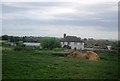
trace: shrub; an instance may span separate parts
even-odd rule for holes
[[[14,47],[15,52],[16,51],[20,51],[23,50],[23,47],[18,46]]]
[[[61,47],[60,40],[56,38],[45,38],[41,40],[41,45],[43,49],[46,48],[52,50],[53,48],[57,48]]]
[[[65,49],[63,48],[54,48],[53,51],[63,51]]]
[[[49,50],[47,48],[43,48],[42,50]]]
[[[23,50],[28,51],[36,49],[34,48],[28,47],[16,46],[14,48],[15,51],[19,51]]]

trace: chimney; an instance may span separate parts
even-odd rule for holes
[[[66,34],[64,34],[64,39],[66,36]]]

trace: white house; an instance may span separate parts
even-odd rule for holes
[[[40,47],[41,49],[41,44],[39,43],[27,42],[22,43],[26,46],[31,47]]]
[[[75,36],[66,36],[66,34],[64,34],[64,38],[61,39],[61,45],[63,48],[76,49],[84,50],[84,43],[85,42],[81,41],[81,39]]]

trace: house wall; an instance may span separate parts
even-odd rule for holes
[[[63,47],[64,45],[68,45],[68,42],[61,42],[61,46]]]
[[[64,45],[68,45],[72,48],[70,49],[76,49],[74,48],[84,50],[84,43],[76,42],[68,42],[70,43],[66,42],[61,42],[61,46],[63,47]]]
[[[84,50],[92,50],[93,51],[95,49],[91,48],[84,48]]]

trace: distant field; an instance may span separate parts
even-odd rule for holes
[[[8,41],[0,40],[0,43],[5,42],[6,42]]]
[[[61,57],[53,55],[51,52],[47,51],[43,51],[39,52],[38,50],[30,51],[16,51],[12,50],[10,48],[4,49],[3,50],[3,54],[2,58],[3,62],[2,68],[3,66],[3,75],[2,73],[3,79],[117,79],[118,77],[118,56],[116,52],[97,52],[102,59],[101,60],[97,62],[98,61],[79,60],[79,59],[65,57]]]

